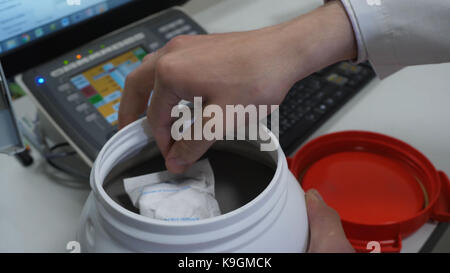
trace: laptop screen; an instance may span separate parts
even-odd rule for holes
[[[0,0],[0,55],[4,55],[7,52],[24,46],[29,43],[40,39],[49,35],[54,34],[74,25],[105,13],[111,10],[134,0]]]

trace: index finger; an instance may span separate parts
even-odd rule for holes
[[[155,65],[158,57],[156,52],[144,57],[143,63],[136,69],[127,76],[119,108],[119,130],[136,120],[146,111],[149,98],[154,85]]]
[[[180,102],[181,98],[177,96],[175,92],[157,80],[156,79],[155,88],[152,99],[151,104],[147,112],[148,120],[152,129],[152,134],[155,139],[158,146],[163,156],[166,157],[172,143],[171,127],[173,120],[171,116],[172,109]]]

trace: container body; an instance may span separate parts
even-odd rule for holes
[[[77,236],[83,252],[259,252],[305,252],[308,242],[308,225],[304,193],[294,176],[290,173],[284,154],[280,148],[271,152],[261,152],[255,148],[258,142],[236,144],[229,140],[217,145],[218,156],[211,155],[218,176],[228,176],[229,182],[221,181],[220,177],[216,178],[216,196],[220,205],[225,210],[221,216],[187,223],[169,222],[147,218],[140,215],[125,204],[121,195],[116,199],[109,189],[107,181],[113,181],[111,173],[118,172],[119,166],[124,165],[123,169],[129,169],[132,161],[140,155],[157,154],[157,149],[146,120],[137,121],[118,133],[104,146],[95,163],[91,175],[91,185],[92,191],[83,210]],[[250,161],[243,161],[243,168],[248,166],[249,172],[242,172],[232,165],[234,161],[244,158],[244,154],[249,156]],[[269,177],[266,182],[260,183],[257,174],[266,172]],[[233,184],[234,176],[242,173],[247,176],[243,180]],[[121,179],[117,179],[113,187],[120,188]],[[257,166],[261,165],[261,172],[253,168],[253,160]],[[267,171],[265,165],[273,167],[273,172]],[[228,165],[232,166],[225,172],[220,170]],[[142,166],[150,166],[147,162]]]

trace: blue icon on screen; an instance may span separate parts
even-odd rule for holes
[[[69,26],[70,22],[69,18],[63,18],[61,21],[62,28],[63,27],[65,27]]]
[[[37,28],[35,31],[35,36],[38,38],[44,35],[44,32],[42,28]]]
[[[16,39],[12,39],[6,42],[6,49],[9,50],[15,48],[17,46],[17,42]]]

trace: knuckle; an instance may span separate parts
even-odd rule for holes
[[[159,80],[164,82],[166,78],[167,79],[171,77],[169,76],[175,74],[177,69],[177,65],[176,60],[169,55],[164,55],[157,61],[156,66],[156,75],[158,79]]]
[[[189,37],[186,35],[179,35],[181,36],[177,36],[171,39],[166,45],[167,50],[174,50],[180,48],[184,46]]]
[[[143,59],[142,62],[144,63],[150,61],[150,59],[153,57],[151,56],[155,53],[151,54],[147,54]]]
[[[253,85],[249,90],[249,95],[253,98],[259,98],[261,101],[266,102],[270,100],[270,96],[269,92],[266,91],[267,87],[267,86],[262,83],[257,82],[253,84]]]
[[[137,74],[136,70],[135,70],[131,72],[127,75],[126,80],[126,81],[131,82],[135,81],[137,78]]]
[[[137,72],[137,70],[135,70],[133,71],[127,75],[125,82],[125,86],[127,87],[131,87],[139,80],[139,76]],[[125,88],[126,91],[129,88]]]

